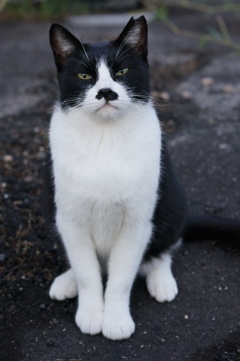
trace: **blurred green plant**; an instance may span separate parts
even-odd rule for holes
[[[195,38],[199,40],[200,47],[204,47],[207,43],[211,42],[226,46],[238,53],[240,52],[240,44],[236,43],[232,38],[222,14],[231,13],[232,15],[240,17],[240,4],[228,0],[216,1],[200,1],[180,0],[176,1],[172,0],[142,0],[142,2],[146,8],[156,13],[157,18],[163,22],[177,35],[181,35]],[[201,33],[189,30],[185,30],[178,27],[170,18],[169,13],[172,8],[176,8],[194,10],[202,13],[208,17],[215,17],[217,24],[217,28],[212,27],[208,27],[206,33]]]
[[[3,15],[16,18],[22,18],[26,19],[31,18],[46,19],[61,18],[65,16],[70,13],[74,12],[85,13],[87,10],[87,1],[65,0],[0,0],[0,11]]]
[[[0,0],[0,12],[4,9],[7,4],[9,0]]]

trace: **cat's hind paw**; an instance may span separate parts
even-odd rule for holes
[[[154,298],[159,302],[171,302],[175,298],[178,293],[178,289],[177,284],[172,274],[171,267],[171,256],[168,254],[164,254],[159,258],[154,258],[142,266],[142,274],[146,276],[146,282],[149,293]]]
[[[147,287],[149,292],[151,296],[157,300],[157,301],[162,303],[165,302],[172,302],[178,293],[177,283],[172,275],[173,274],[164,275],[164,277],[156,272],[154,272],[149,274],[146,281],[147,281]]]
[[[78,293],[77,284],[72,269],[69,269],[69,270],[57,277],[55,279],[50,288],[49,294],[51,299],[54,299],[60,301],[67,299],[76,297]]]

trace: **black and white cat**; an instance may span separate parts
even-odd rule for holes
[[[186,207],[184,195],[173,173],[160,126],[149,92],[149,72],[147,58],[147,24],[143,16],[135,20],[132,18],[116,40],[107,43],[83,44],[61,25],[53,24],[50,31],[50,40],[57,68],[60,93],[52,116],[50,130],[50,144],[53,167],[56,211],[56,224],[64,244],[71,268],[54,280],[50,290],[50,298],[60,300],[78,296],[78,309],[76,315],[76,323],[82,332],[93,335],[101,332],[108,338],[116,340],[130,337],[135,328],[129,309],[130,292],[135,278],[138,272],[145,276],[148,290],[151,296],[160,302],[172,301],[179,291],[171,270],[172,253],[179,245],[185,221]],[[107,283],[105,289],[102,282],[103,273],[107,274]]]

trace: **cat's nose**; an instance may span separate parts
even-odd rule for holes
[[[99,100],[103,98],[105,98],[107,102],[108,101],[115,100],[118,98],[118,94],[111,89],[109,88],[103,88],[102,90],[101,88],[96,96],[97,99]]]

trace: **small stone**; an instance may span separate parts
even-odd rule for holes
[[[45,153],[41,152],[40,152],[36,154],[36,158],[39,160],[44,160],[45,158]]]
[[[224,143],[222,143],[218,145],[218,148],[222,150],[224,150],[228,148],[228,144]]]
[[[167,122],[161,123],[163,126],[163,127],[168,133],[174,131],[176,128],[176,122],[172,119],[168,119],[170,120],[165,121]]]
[[[5,261],[6,257],[6,254],[2,253],[0,255],[0,260],[1,262]]]
[[[33,177],[29,176],[27,176],[24,178],[24,182],[29,183],[33,182]]]
[[[54,347],[55,345],[54,341],[52,339],[48,339],[46,344],[48,345],[46,346],[50,346]]]
[[[209,214],[217,214],[222,212],[222,210],[223,212],[226,206],[225,203],[223,203],[215,202],[211,204],[207,202],[205,206],[205,212]]]
[[[209,126],[213,126],[215,123],[215,119],[213,118],[209,118],[208,122]]]
[[[181,96],[185,99],[191,99],[192,97],[192,93],[190,91],[186,90],[182,92],[181,91]]]
[[[13,159],[12,155],[7,154],[3,156],[3,158],[4,162],[8,163],[13,161]]]
[[[155,98],[160,98],[160,92],[156,91],[152,91],[151,94],[152,97]]]
[[[170,94],[168,92],[164,91],[162,92],[160,92],[159,95],[161,99],[165,101],[169,101],[170,99]]]
[[[189,319],[189,316],[187,315],[184,316],[185,319]]]
[[[39,307],[39,309],[43,310],[46,309],[46,305],[44,304],[40,304]]]
[[[210,77],[205,77],[201,79],[201,83],[203,86],[208,87],[212,85],[213,85],[214,81],[214,79]]]
[[[223,92],[226,94],[233,94],[235,92],[235,88],[230,84],[227,84],[223,86]]]
[[[163,338],[161,338],[160,341],[162,344],[166,342],[167,341]]]

